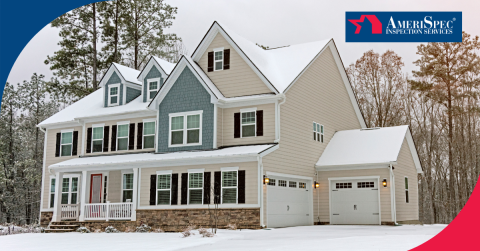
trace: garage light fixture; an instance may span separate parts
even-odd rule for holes
[[[386,187],[387,187],[387,180],[385,179],[383,179],[383,186]]]
[[[265,175],[263,175],[263,184],[268,184],[269,182],[269,178]]]
[[[315,181],[314,182],[314,187],[315,189],[319,187],[319,183]]]

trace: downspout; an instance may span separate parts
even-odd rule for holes
[[[263,181],[263,168],[262,157],[260,156],[258,156],[258,160],[259,178],[259,184],[260,190],[259,188],[260,196],[260,224],[263,229],[265,227],[264,220],[264,198],[263,194],[264,194],[263,188],[264,190]]]
[[[280,105],[284,104],[286,102],[286,98],[285,94],[281,94],[283,95],[283,100],[280,104],[279,102],[277,109],[278,109],[278,114],[276,124],[278,128],[278,137],[275,141],[274,139],[274,143],[279,143],[280,141],[281,136],[279,135],[281,135],[280,130]]]
[[[396,208],[395,189],[395,178],[392,164],[390,164],[390,179],[391,183],[390,188],[391,196],[392,204],[391,202],[392,208],[392,220],[394,221],[395,225],[397,225],[396,216]]]
[[[40,126],[39,127],[40,131],[41,131],[45,134],[44,139],[44,147],[43,158],[42,171],[41,190],[41,197],[39,215],[39,222],[41,222],[41,214],[43,207],[44,195],[44,191],[45,169],[46,157],[47,139],[47,131]]]

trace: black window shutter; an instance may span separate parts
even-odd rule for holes
[[[230,49],[225,49],[224,52],[224,60],[223,65],[224,63],[223,68],[225,70],[230,69]]]
[[[92,128],[90,127],[91,128],[87,128],[87,142],[86,153],[91,153],[92,141]]]
[[[183,205],[187,204],[188,190],[188,173],[182,173],[181,178],[181,204]]]
[[[178,174],[174,173],[176,174],[172,174],[171,194],[171,205],[177,205],[178,203]]]
[[[105,126],[104,129],[104,137],[103,142],[104,140],[103,144],[104,144],[103,148],[103,152],[108,152],[109,144],[109,130],[110,126]]]
[[[221,191],[221,171],[216,171],[214,174],[214,204],[220,204],[221,200],[220,201]]]
[[[241,204],[245,204],[245,170],[239,170],[238,173],[238,203]]]
[[[214,52],[208,52],[208,70],[206,71],[211,72],[215,69],[213,67],[214,65]]]
[[[78,141],[78,131],[74,131],[73,134],[73,138],[72,151],[72,155],[75,156],[77,155]]]
[[[111,142],[111,151],[116,151],[116,145],[117,129],[117,125],[112,125],[112,129]]]
[[[139,124],[138,122],[137,135],[137,150],[140,149],[142,149],[142,145],[143,129],[143,124],[141,121]]]
[[[56,144],[55,157],[59,157],[60,155],[61,138],[61,133],[57,133],[56,136]]]
[[[210,204],[211,202],[210,198],[211,190],[210,192],[211,182],[211,173],[209,172],[204,172],[204,188],[203,186],[204,199],[203,204]]]
[[[152,205],[156,205],[156,174],[152,174],[154,175],[151,175],[150,184],[150,197],[149,204]]]
[[[241,123],[240,117],[240,113],[235,113],[234,116],[234,138],[240,138],[240,133],[241,127],[240,123]]]
[[[129,136],[129,150],[134,150],[135,131],[135,123],[131,123],[130,125]]]
[[[257,129],[256,136],[263,136],[263,110],[259,110],[256,112],[257,122]]]

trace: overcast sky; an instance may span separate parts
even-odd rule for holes
[[[196,47],[214,21],[227,26],[238,34],[253,42],[273,47],[316,41],[330,38],[334,39],[346,67],[357,59],[366,51],[372,49],[379,53],[384,52],[389,49],[393,50],[402,57],[405,63],[405,71],[411,72],[416,67],[411,63],[418,58],[416,54],[416,47],[420,43],[345,43],[345,11],[463,11],[463,30],[473,35],[480,35],[480,0],[400,0],[396,1],[376,0],[367,1],[355,0],[331,0],[327,1],[313,0],[165,0],[168,4],[178,7],[178,13],[172,27],[168,32],[172,32],[181,37],[188,50],[190,55]],[[59,40],[57,29],[46,26],[29,42],[18,58],[8,77],[8,82],[15,84],[29,79],[34,72],[45,75],[48,80],[53,75],[44,63],[47,55],[52,55],[59,48],[57,44]]]

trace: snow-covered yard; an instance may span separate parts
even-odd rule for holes
[[[182,239],[180,233],[93,233],[85,234],[75,233],[21,234],[5,236],[0,236],[0,244],[1,250],[33,250],[37,251],[76,250],[100,251],[111,250],[140,250],[144,251],[153,250],[242,250],[322,250],[369,250],[407,250],[415,247],[425,242],[444,229],[446,225],[407,225],[398,227],[386,226],[312,226],[257,230],[246,230],[238,231],[220,230],[214,238],[203,238],[195,231],[196,235]]]

